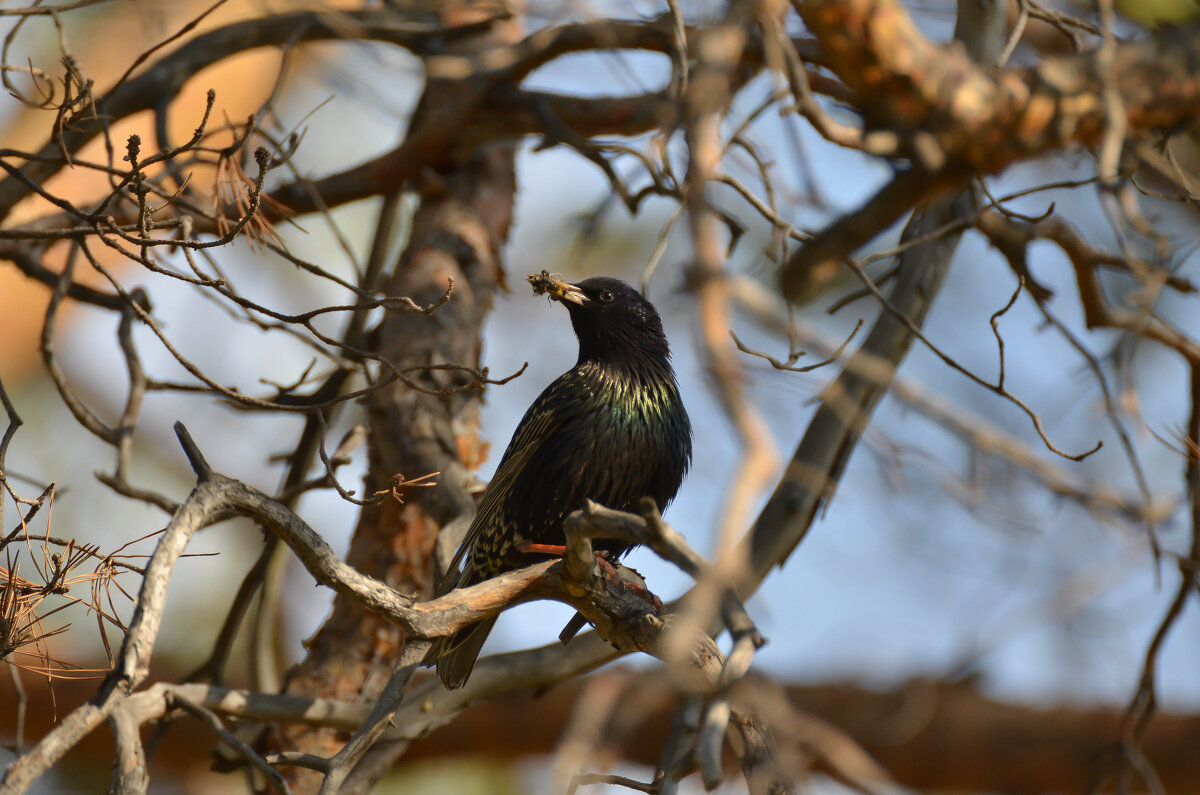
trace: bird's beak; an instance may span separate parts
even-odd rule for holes
[[[550,275],[544,271],[540,274],[527,276],[529,282],[533,285],[535,292],[539,294],[547,294],[561,302],[569,302],[578,305],[583,305],[589,301],[587,295],[576,286],[564,280]]]

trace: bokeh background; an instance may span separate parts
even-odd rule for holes
[[[970,679],[987,695],[1014,703],[1124,706],[1136,686],[1145,649],[1172,595],[1172,565],[1154,562],[1144,525],[1053,494],[1017,467],[976,453],[958,437],[895,398],[884,399],[831,504],[805,541],[748,605],[768,641],[754,664],[782,682],[848,682],[887,690],[913,678]],[[525,289],[523,274],[545,268],[575,278],[602,273],[637,281],[674,207],[651,199],[637,218],[628,216],[595,166],[561,147],[538,151],[531,141],[518,157],[519,200],[507,258],[510,292],[499,296],[486,331],[485,363],[497,377],[530,365],[521,378],[489,390],[481,427],[493,453],[478,474],[486,481],[521,414],[545,384],[574,363],[575,341],[564,311]],[[0,375],[25,423],[7,455],[12,473],[59,487],[50,520],[53,531],[111,549],[162,528],[161,511],[111,494],[92,474],[111,467],[111,450],[76,425],[42,370],[37,341],[48,290],[0,267]],[[1055,444],[1074,453],[1104,442],[1102,450],[1078,465],[1048,452],[1020,410],[973,384],[918,344],[900,371],[932,394],[1023,441],[1080,483],[1140,501],[1133,474],[1084,362],[1023,296],[1001,320],[1008,388],[1040,413]],[[360,162],[395,145],[420,91],[420,63],[396,48],[338,43],[307,48],[293,57],[278,105],[278,129],[304,131],[297,166],[314,176]],[[170,426],[183,419],[217,469],[271,492],[299,420],[259,417],[205,398],[155,393],[139,424],[133,480],[182,500],[192,480]],[[666,518],[702,551],[711,552],[724,489],[740,460],[736,437],[712,396],[698,358],[693,306],[681,288],[690,250],[682,223],[671,234],[649,294],[666,317],[677,370],[696,433],[694,467]],[[1059,295],[1060,318],[1106,363],[1122,363],[1121,414],[1158,502],[1180,501],[1183,459],[1159,440],[1186,421],[1187,373],[1159,350],[1083,329],[1069,265],[1057,249],[1038,244],[1031,270]],[[238,323],[187,286],[136,272],[126,262],[119,273],[126,285],[147,284],[171,338],[213,377],[251,392],[295,380],[311,359],[304,347]],[[795,118],[767,113],[749,134],[775,161],[776,190],[796,225],[812,229],[860,203],[891,176],[877,161],[831,146]],[[202,532],[175,573],[155,666],[185,672],[202,661],[261,537],[247,522],[231,522]],[[1003,259],[978,235],[968,232],[925,331],[946,352],[987,379],[998,374],[998,350],[988,318],[1008,302],[1017,282]],[[72,53],[100,89],[110,84],[144,48],[175,31],[203,5],[181,1],[112,3],[62,17]],[[124,381],[113,319],[75,306],[63,317],[57,349],[71,379],[93,410],[110,420],[121,411]],[[670,64],[664,55],[571,55],[538,72],[528,85],[584,95],[649,90],[666,83]],[[220,251],[220,261],[247,295],[289,312],[345,301],[347,296],[244,242]],[[746,358],[753,396],[785,457],[798,440],[832,368],[795,375]],[[204,90],[217,89],[216,118],[244,119],[274,87],[279,53],[257,51],[195,76],[177,107],[200,112]],[[289,247],[347,279],[364,258],[378,205],[363,201],[331,213],[350,252],[317,216],[280,230]],[[1159,696],[1163,710],[1200,711],[1200,618],[1190,605],[1159,656]],[[331,597],[293,564],[283,605],[280,660],[290,664],[326,614]],[[1036,216],[1051,203],[1095,246],[1113,246],[1112,232],[1091,189],[1057,189],[1034,194],[1013,207]],[[497,651],[549,643],[572,611],[559,605],[535,603],[505,613],[486,649]],[[798,320],[836,345],[878,310],[868,298],[827,315],[828,305],[855,285],[838,281],[799,312]],[[988,182],[993,195],[1093,175],[1091,158],[1069,153],[1019,166]],[[731,190],[721,199],[749,230],[730,257],[732,270],[770,286],[767,226]],[[306,495],[297,510],[342,553],[358,510],[330,491]],[[1195,278],[1196,214],[1163,201],[1147,207],[1158,229],[1178,243],[1172,262],[1181,276]],[[0,130],[11,148],[40,146],[49,116],[6,96],[0,99]],[[52,68],[60,46],[51,25],[34,19],[10,50],[7,61]],[[104,664],[93,621],[79,614],[69,632],[51,641],[53,655],[80,665]],[[629,558],[664,599],[682,593],[689,581],[644,551]],[[784,358],[787,342],[749,316],[739,316],[734,329],[748,345]],[[184,372],[146,330],[138,335],[147,371],[162,379],[183,379]],[[915,15],[930,37],[949,38],[953,8],[932,2],[916,6]],[[1167,296],[1159,310],[1186,333],[1200,333],[1195,300]],[[205,28],[293,3],[227,2],[203,22]],[[1163,549],[1184,551],[1188,526],[1178,510],[1156,528]],[[531,8],[530,25],[549,24],[593,12],[593,7]],[[54,187],[72,196],[96,190],[86,174],[66,171]],[[769,78],[759,78],[730,115],[736,119],[773,90]],[[13,686],[0,676],[0,731],[13,726]],[[364,453],[338,473],[347,488],[361,488]],[[94,778],[46,782],[47,791],[93,791]],[[197,122],[184,110],[174,113],[175,137],[184,139]],[[51,710],[44,687],[29,681],[32,711]],[[656,12],[649,3],[603,6],[606,14]],[[329,434],[334,442],[359,419],[350,411]],[[750,180],[752,165],[730,157],[728,168]],[[186,785],[196,792],[229,780],[196,778]],[[878,252],[896,245],[898,227],[876,242]],[[540,781],[537,769],[521,769],[514,781]],[[620,172],[637,184],[633,160]],[[1132,289],[1114,276],[1110,290]],[[45,210],[30,201],[25,218]]]

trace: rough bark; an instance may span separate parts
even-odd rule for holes
[[[482,325],[497,286],[503,285],[502,249],[511,223],[515,186],[513,143],[498,143],[475,148],[450,165],[425,175],[408,245],[384,287],[386,294],[407,296],[424,305],[437,301],[453,283],[452,300],[432,315],[388,315],[373,337],[371,349],[401,367],[448,364],[479,367]],[[433,544],[439,529],[474,510],[468,474],[486,454],[477,432],[482,390],[467,387],[473,377],[450,370],[430,370],[418,375],[420,385],[445,394],[422,393],[399,384],[368,398],[369,470],[364,489],[368,494],[387,489],[394,474],[414,477],[440,471],[437,488],[415,489],[404,495],[404,505],[387,498],[361,512],[347,558],[349,564],[406,592],[429,594]],[[287,694],[371,701],[385,682],[405,640],[394,626],[348,599],[338,597],[324,625],[307,644],[308,656],[289,672],[285,689]],[[421,135],[423,122],[468,99],[476,89],[471,83],[430,79],[407,135]],[[328,756],[336,752],[346,737],[330,730],[293,726],[277,734],[277,747]],[[461,43],[463,49],[516,42],[520,31],[516,23],[494,26],[487,35]],[[471,5],[438,9],[446,26],[466,24]],[[293,789],[307,792],[319,786],[319,776],[309,771],[293,770]]]

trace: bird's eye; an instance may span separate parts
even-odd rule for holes
[[[605,290],[599,293],[599,300],[604,303],[609,303],[613,301],[615,297],[611,291]]]

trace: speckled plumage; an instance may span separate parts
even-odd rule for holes
[[[529,279],[567,306],[581,348],[577,364],[550,384],[533,403],[517,427],[438,594],[543,560],[545,555],[518,551],[521,543],[563,545],[562,519],[589,499],[617,510],[634,510],[640,498],[650,496],[663,507],[675,496],[691,459],[691,429],[669,361],[669,347],[656,309],[628,284],[615,278],[595,277],[573,286],[553,279],[544,283],[546,276]],[[451,689],[464,684],[495,619],[470,626],[434,645],[426,661],[436,661],[439,678]],[[597,546],[619,556],[627,548],[612,542],[597,542]]]

